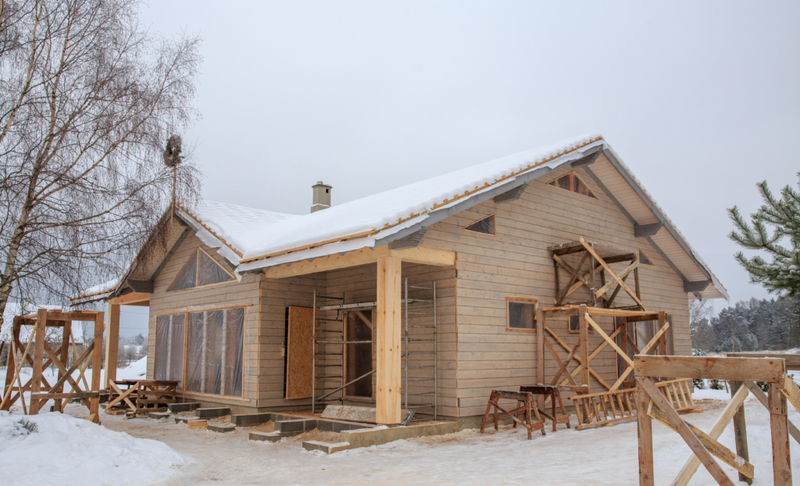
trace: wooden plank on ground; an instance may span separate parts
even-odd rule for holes
[[[650,356],[638,355],[634,357],[635,365],[635,373],[637,377],[672,377],[716,379],[730,381],[738,380],[743,381],[763,381],[782,384],[785,372],[784,362],[778,359],[768,358],[724,358],[673,356]]]

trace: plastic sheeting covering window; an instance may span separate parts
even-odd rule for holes
[[[168,291],[174,291],[233,281],[234,277],[203,251],[198,249],[189,259],[178,275],[168,288]]]
[[[157,319],[156,334],[156,352],[154,376],[156,380],[182,381],[183,369],[183,356],[184,328],[185,314],[172,314],[174,315],[159,316]]]
[[[231,396],[242,396],[242,375],[244,308],[230,308],[226,309],[201,311],[189,313],[189,320],[186,391],[207,394]]]

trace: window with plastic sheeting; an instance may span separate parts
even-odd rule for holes
[[[209,255],[201,249],[197,249],[192,255],[167,289],[169,291],[175,291],[234,281],[234,276],[220,265]]]
[[[244,308],[228,308],[193,312],[189,312],[189,322],[187,351],[186,392],[228,396],[242,396],[242,375],[244,320]]]
[[[164,315],[157,318],[156,335],[156,350],[154,376],[156,380],[176,381],[181,382],[183,378],[183,363],[185,314]]]

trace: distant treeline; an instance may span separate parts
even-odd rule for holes
[[[709,317],[710,313],[698,308],[703,306],[693,305],[691,329],[693,348],[706,353],[716,352],[771,350],[783,350],[800,347],[800,299],[760,300],[754,298],[749,301],[740,301],[732,307],[725,308],[715,317]]]

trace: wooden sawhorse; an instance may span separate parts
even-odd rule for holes
[[[538,385],[520,386],[520,392],[530,393],[533,395],[538,395],[549,396],[552,406],[552,415],[548,414],[543,410],[537,411],[552,421],[553,432],[557,430],[557,423],[563,423],[570,429],[569,416],[566,412],[557,386],[537,384]],[[557,414],[556,405],[557,401],[560,408],[561,414]]]
[[[532,440],[532,430],[541,430],[542,435],[546,435],[544,428],[544,423],[534,402],[532,393],[524,392],[516,392],[497,390],[492,390],[488,402],[484,417],[481,425],[480,432],[483,433],[490,413],[494,407],[493,421],[495,430],[498,430],[498,411],[510,417],[514,422],[513,427],[516,427],[518,423],[527,428],[528,440]],[[499,399],[509,399],[517,401],[517,408],[510,411],[506,410],[499,405]],[[523,414],[525,420],[521,420],[516,415]],[[531,416],[532,412],[535,416],[537,421],[533,422]]]

